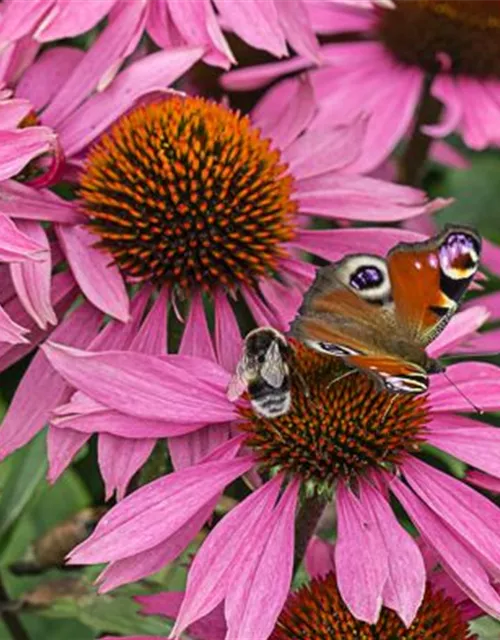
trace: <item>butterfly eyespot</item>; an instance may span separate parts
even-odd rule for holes
[[[444,274],[449,278],[455,280],[459,280],[471,277],[478,268],[480,247],[476,238],[472,235],[465,232],[454,232],[449,234],[441,247],[439,251],[439,263]]]
[[[350,283],[352,287],[358,290],[364,290],[379,287],[384,280],[384,275],[380,269],[377,266],[371,265],[369,266],[364,266],[357,269],[350,277]]]

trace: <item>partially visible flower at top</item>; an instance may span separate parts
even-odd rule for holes
[[[207,426],[231,424],[234,435],[195,463],[183,461],[177,471],[136,490],[103,518],[90,538],[70,555],[75,564],[110,563],[100,578],[104,591],[144,577],[176,558],[206,522],[226,485],[248,472],[257,489],[224,517],[209,534],[197,554],[189,572],[185,597],[176,624],[176,634],[223,603],[229,637],[266,638],[272,631],[289,591],[294,553],[303,541],[294,538],[295,509],[300,495],[303,510],[314,503],[320,510],[335,494],[338,516],[335,562],[340,594],[355,617],[375,625],[383,604],[397,612],[405,624],[410,625],[422,601],[425,582],[424,564],[417,544],[397,521],[388,498],[391,493],[401,504],[428,545],[433,548],[449,575],[486,611],[500,615],[500,598],[491,583],[500,566],[499,511],[495,505],[465,484],[435,468],[420,455],[428,443],[495,477],[500,477],[500,435],[498,430],[456,413],[470,410],[468,402],[441,374],[433,376],[428,397],[377,391],[369,378],[359,373],[338,379],[343,365],[297,345],[297,362],[304,384],[294,384],[291,413],[272,421],[253,414],[244,403],[233,405],[225,396],[230,373],[212,361],[182,356],[155,357],[129,352],[88,353],[49,343],[43,350],[56,370],[77,390],[101,405],[100,432],[108,429],[123,436],[150,434],[161,426],[168,436],[194,431],[202,447]],[[500,369],[490,364],[470,362],[448,367],[448,376],[471,401],[486,411],[499,409]],[[485,316],[482,309],[458,313],[428,352],[436,357]],[[87,430],[89,416],[66,412],[66,427]]]
[[[464,609],[462,598],[457,601],[457,588],[451,581],[444,582],[438,586],[435,582],[428,584],[421,604],[411,625],[406,626],[390,608],[383,608],[379,619],[374,625],[356,619],[342,601],[332,568],[324,565],[322,575],[313,576],[312,580],[297,591],[289,594],[284,607],[270,636],[270,640],[343,640],[359,637],[367,640],[473,640],[474,636],[468,630],[468,620],[479,615],[477,611],[472,612]],[[150,615],[157,615],[172,619],[177,617],[184,596],[183,592],[165,592],[147,596],[139,596],[135,599],[142,605],[142,613]],[[224,616],[223,607],[220,605],[202,619],[194,623],[186,630],[190,638],[197,640],[225,640],[228,636]],[[143,640],[138,637],[131,637],[126,640]]]
[[[421,129],[429,136],[442,137],[458,130],[467,146],[479,150],[491,145],[500,145],[500,2],[496,0],[415,0],[395,0],[393,9],[335,1],[325,5],[316,5],[311,11],[314,28],[324,37],[342,35],[342,41],[321,46],[322,68],[310,73],[318,98],[320,112],[313,126],[321,129],[325,123],[340,123],[356,114],[365,113],[370,115],[364,147],[356,166],[359,171],[368,171],[378,166],[392,151],[410,129],[425,90],[425,79],[430,76],[430,94],[444,105],[444,114],[436,123],[437,112],[428,113]],[[301,56],[289,61],[229,72],[223,79],[223,87],[240,90],[262,86],[281,74],[310,67],[310,62]]]
[[[264,5],[257,0],[242,2],[215,0],[214,5],[206,0],[201,2],[169,0],[138,0],[134,2],[122,2],[118,0],[94,0],[82,4],[81,0],[37,0],[33,2],[12,0],[4,4],[0,29],[0,50],[26,36],[32,36],[35,41],[41,44],[82,34],[96,27],[105,17],[108,23],[98,34],[90,53],[73,70],[68,83],[76,82],[92,68],[92,75],[101,88],[109,82],[126,57],[135,51],[146,32],[157,46],[166,50],[183,46],[199,46],[204,48],[203,58],[206,63],[226,68],[236,62],[222,29],[233,32],[253,47],[264,50],[277,57],[289,56],[289,47],[317,63],[319,47],[310,23],[306,2],[299,0],[293,1],[271,0]]]
[[[46,190],[35,190],[12,180],[0,184],[0,211],[14,216],[27,210],[58,224],[60,211],[71,217],[55,227],[61,250],[81,291],[96,308],[121,322],[130,319],[129,299],[138,291],[131,332],[117,346],[106,332],[88,322],[84,328],[72,302],[79,291],[72,280],[64,284],[74,294],[63,311],[72,306],[53,339],[73,347],[99,349],[130,348],[146,308],[145,325],[153,286],[160,291],[162,303],[184,308],[187,316],[182,346],[183,354],[207,356],[209,348],[196,340],[197,324],[204,318],[203,299],[214,307],[217,327],[234,323],[233,305],[248,307],[256,324],[269,324],[286,330],[313,276],[313,266],[302,259],[303,251],[330,259],[363,249],[384,252],[397,241],[420,237],[412,232],[367,229],[307,230],[311,214],[329,219],[392,222],[432,211],[444,201],[428,202],[423,191],[349,173],[349,164],[357,157],[365,129],[364,119],[309,135],[307,128],[317,108],[308,79],[292,79],[287,100],[276,104],[265,98],[247,118],[221,105],[198,98],[156,91],[145,96],[146,90],[173,80],[202,54],[200,49],[180,49],[150,55],[122,71],[105,91],[93,95],[55,126],[67,163],[66,180],[78,179],[79,202],[66,202]],[[51,412],[61,401],[60,377],[55,380],[42,353],[29,367],[6,414],[0,433],[0,456],[4,456],[27,442],[46,422]],[[43,123],[47,113],[62,117],[52,101],[43,109],[70,63],[80,52],[57,48],[46,51],[20,80],[17,91],[37,105]],[[36,278],[24,280],[34,302],[40,298]],[[9,364],[27,351],[8,352],[4,359]],[[54,443],[55,450],[68,452],[69,443]],[[46,77],[57,70],[58,75],[47,85]],[[89,149],[89,144],[106,129],[106,133]],[[49,335],[46,331],[37,335],[36,343]]]

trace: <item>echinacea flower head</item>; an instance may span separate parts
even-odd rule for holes
[[[328,41],[330,35],[332,41],[320,48],[324,65],[312,73],[312,82],[317,90],[320,113],[314,126],[321,128],[325,122],[338,122],[344,120],[346,111],[352,115],[361,112],[370,115],[365,146],[356,166],[358,170],[370,171],[384,161],[413,126],[423,94],[428,90],[436,101],[433,107],[430,103],[419,124],[427,135],[439,138],[458,131],[468,147],[478,149],[500,144],[500,3],[496,0],[465,0],[457,2],[446,0],[396,0],[392,8],[357,3],[331,2],[328,7],[316,7],[317,15],[313,20],[316,30]],[[294,71],[309,67],[307,60],[300,58],[275,65],[231,71],[223,80],[225,88],[243,89],[267,83],[282,72]],[[341,43],[334,40],[341,33]],[[429,89],[425,87],[429,76]]]
[[[104,591],[155,572],[178,555],[209,517],[225,485],[245,473],[256,489],[214,527],[196,554],[189,572],[186,591],[175,626],[176,635],[223,603],[229,637],[268,638],[274,628],[289,591],[295,553],[304,543],[300,529],[294,534],[297,507],[311,527],[333,498],[337,508],[337,540],[335,548],[335,568],[339,592],[352,615],[370,625],[378,624],[383,606],[395,611],[406,627],[410,627],[424,598],[426,574],[421,548],[399,522],[393,508],[396,499],[448,574],[475,603],[494,615],[500,614],[500,597],[492,584],[500,563],[497,525],[500,512],[494,504],[466,484],[434,466],[429,445],[457,457],[493,477],[500,477],[498,429],[459,414],[472,408],[464,396],[486,411],[499,409],[500,371],[491,364],[471,362],[449,366],[447,373],[433,376],[427,396],[391,395],[358,372],[342,377],[345,372],[338,361],[296,345],[297,376],[292,375],[292,405],[288,415],[269,420],[251,413],[245,400],[234,404],[224,398],[230,374],[211,361],[175,356],[156,358],[116,352],[88,353],[50,344],[43,349],[53,366],[74,388],[120,413],[133,415],[136,432],[162,421],[172,434],[176,421],[179,433],[197,429],[199,447],[210,428],[230,423],[233,436],[194,462],[178,466],[178,470],[132,493],[102,519],[93,535],[71,554],[72,563],[110,562],[101,578]],[[428,352],[435,357],[453,347],[486,316],[481,308],[458,313]],[[80,421],[65,416],[72,428],[85,428]],[[463,396],[448,380],[459,386]]]
[[[68,203],[47,190],[35,190],[13,181],[0,185],[12,212],[27,206],[49,216],[65,212],[64,224],[54,224],[59,246],[57,276],[70,276],[62,260],[70,267],[73,297],[63,311],[56,342],[88,350],[130,349],[158,355],[169,349],[191,356],[218,358],[232,368],[239,338],[238,310],[246,309],[257,325],[269,324],[286,331],[315,272],[311,264],[304,259],[304,253],[320,255],[328,259],[356,250],[383,251],[397,239],[415,238],[415,233],[383,228],[375,235],[368,229],[309,230],[311,217],[392,222],[434,211],[443,201],[430,202],[420,190],[342,172],[357,157],[366,126],[363,118],[309,136],[308,127],[317,107],[308,78],[292,79],[287,101],[276,104],[264,99],[249,116],[243,116],[224,105],[154,87],[174,80],[200,58],[203,49],[184,49],[158,52],[131,64],[103,91],[92,95],[74,110],[65,103],[50,101],[40,117],[57,118],[56,130],[65,153],[67,169],[64,177],[74,184],[78,199]],[[28,441],[45,423],[62,398],[52,375],[43,376],[44,388],[39,388],[40,371],[29,368],[5,417],[0,436],[0,455],[4,456]],[[112,435],[135,440],[135,467],[127,464],[126,443],[120,449],[128,477],[143,463],[155,441],[127,429]],[[102,323],[102,316],[79,333],[78,296],[80,291],[97,310],[114,318],[112,323]],[[70,445],[51,437],[50,451],[66,452],[65,465],[82,441],[81,433]],[[66,52],[54,48],[38,63],[53,71]],[[205,305],[214,314],[214,329],[207,339],[199,339],[206,325]],[[181,340],[163,339],[168,311]],[[39,99],[39,86],[31,75],[31,82],[20,81],[21,89]],[[101,460],[116,463],[118,442],[109,443]],[[45,264],[46,298],[53,266]],[[35,383],[44,400],[42,409],[32,392]],[[157,427],[153,437],[170,436],[172,431]],[[31,292],[39,280],[26,278],[22,282]],[[50,364],[41,356],[39,366],[50,371]],[[96,406],[86,405],[84,414],[95,412]],[[51,335],[46,331],[39,334],[37,343]],[[17,352],[9,358],[8,364],[25,353]],[[40,296],[30,295],[37,307]]]

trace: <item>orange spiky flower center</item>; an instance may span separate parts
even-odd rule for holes
[[[293,341],[295,355],[292,365],[292,403],[290,412],[278,418],[265,418],[248,409],[241,409],[246,421],[239,426],[249,434],[247,443],[257,453],[262,467],[271,471],[282,470],[297,474],[317,491],[329,491],[338,477],[352,479],[374,468],[390,468],[400,463],[405,453],[415,453],[423,442],[427,413],[425,397],[406,394],[392,394],[379,388],[369,376],[358,371],[342,377],[347,371],[339,358],[321,355]]]
[[[431,73],[442,71],[442,54],[448,55],[451,66],[449,72],[479,78],[500,78],[500,3],[489,0],[395,0],[396,10],[380,10],[380,18],[377,30],[382,41],[400,62],[411,65],[416,65]]]
[[[315,580],[295,593],[290,595],[269,640],[439,640],[465,640],[473,638],[468,631],[468,627],[452,600],[439,591],[434,592],[428,587],[418,613],[410,627],[406,628],[395,612],[384,608],[377,623],[373,625],[357,620],[349,611],[339,595],[334,574],[330,574],[324,578]]]
[[[80,183],[83,208],[89,217],[90,228],[100,239],[97,245],[110,254],[123,273],[134,278],[161,284],[170,283],[184,290],[194,287],[210,290],[219,285],[232,288],[242,283],[253,285],[259,277],[276,271],[279,259],[285,254],[282,244],[293,237],[293,221],[297,206],[292,197],[294,180],[281,160],[280,151],[272,149],[270,140],[264,139],[248,118],[201,98],[174,96],[159,102],[139,107],[121,118],[90,151]]]

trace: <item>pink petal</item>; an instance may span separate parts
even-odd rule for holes
[[[168,444],[171,460],[176,471],[195,464],[224,442],[228,440],[231,434],[230,426],[227,422],[220,424],[212,424],[200,426],[196,429],[188,429],[184,428],[184,433],[178,428],[174,431],[175,424],[168,432],[165,428],[165,435],[169,436]]]
[[[49,426],[47,440],[47,452],[49,463],[48,479],[52,484],[56,481],[69,465],[76,454],[89,439],[89,435],[69,430],[63,431]]]
[[[5,97],[3,93],[6,89],[2,89],[0,95],[0,122],[3,130],[10,130],[15,129],[19,124],[30,112],[33,108],[29,101],[15,98],[10,98],[10,94]]]
[[[361,146],[366,130],[366,118],[359,117],[348,124],[341,124],[334,127],[319,131],[315,130],[309,131],[297,139],[289,146],[284,155],[289,164],[289,170],[296,179],[302,179],[341,169],[355,160],[361,152]]]
[[[241,445],[241,438],[237,438],[221,447],[218,458],[168,475],[145,485],[128,496],[101,519],[91,537],[74,549],[70,555],[72,564],[90,564],[98,562],[119,560],[153,548],[174,534],[207,503],[212,501],[227,485],[251,467],[254,459],[249,457],[229,459],[228,451],[234,455]]]
[[[438,357],[444,353],[452,351],[455,346],[460,345],[466,338],[471,336],[476,331],[485,323],[490,315],[487,308],[482,306],[473,306],[454,315],[445,329],[431,344],[427,349],[428,354],[434,358]]]
[[[278,330],[284,332],[288,331],[288,321],[277,315],[265,305],[260,296],[257,295],[253,288],[242,288],[242,294],[257,325],[262,326],[272,326]]]
[[[500,319],[500,291],[482,296],[477,302],[473,300],[469,302],[465,305],[466,308],[473,307],[479,302],[481,307],[486,309],[491,316],[491,321]],[[500,259],[500,253],[499,256]],[[500,268],[500,262],[499,265]]]
[[[141,580],[152,574],[156,573],[173,561],[183,552],[201,530],[206,522],[211,516],[220,498],[219,494],[207,502],[176,531],[165,540],[150,549],[128,557],[112,562],[100,575],[98,579],[100,584],[99,593],[105,593],[124,584]]]
[[[203,46],[205,50],[204,61],[227,69],[231,62],[236,62],[219,26],[218,22],[211,4],[206,0],[199,2],[191,0],[184,0],[184,2],[169,2],[169,8],[172,19],[177,29],[188,44]]]
[[[444,113],[437,124],[423,126],[422,130],[426,135],[440,137],[445,137],[457,129],[462,116],[462,104],[457,90],[455,77],[450,74],[439,74],[434,80],[431,87],[431,94],[441,102],[445,108]]]
[[[440,413],[435,416],[429,426],[429,430],[426,436],[426,441],[444,451],[471,465],[500,478],[500,430],[496,427],[488,426],[468,418],[452,414]]]
[[[148,4],[148,10],[146,26],[146,30],[155,43],[160,48],[167,49],[179,47],[183,44],[183,39],[174,24],[169,10],[168,3],[163,0],[151,0]]]
[[[150,615],[159,615],[171,618],[175,618],[180,608],[184,596],[184,592],[173,592],[172,591],[154,594],[147,596],[138,596],[134,599],[142,605],[142,613]],[[203,618],[196,622],[187,629],[187,633],[195,638],[203,638],[203,640],[224,640],[225,636],[227,630],[222,607],[217,607],[216,609]]]
[[[75,387],[107,406],[139,418],[187,422],[192,420],[199,422],[201,415],[205,421],[222,422],[232,419],[235,415],[233,405],[227,400],[224,387],[211,386],[181,368],[174,365],[175,357],[171,356],[169,361],[160,358],[138,353],[114,351],[98,353],[89,353],[53,343],[44,346],[44,350],[53,366]]]
[[[30,364],[20,383],[4,418],[0,434],[0,454],[2,458],[28,442],[47,422],[52,409],[65,399],[68,392],[67,384],[49,364],[43,352],[39,351]],[[84,304],[76,310],[60,325],[53,332],[53,337],[68,341],[77,346],[86,347],[97,331],[101,317],[97,311],[88,305]]]
[[[388,557],[383,538],[378,525],[366,508],[343,484],[339,483],[337,490],[337,511],[338,515],[337,538],[335,549],[335,562],[339,592],[350,611],[358,619],[374,624],[378,619],[383,601],[382,593],[389,576]]]
[[[277,476],[269,482],[265,484],[228,513],[217,525],[206,539],[195,557],[188,574],[186,593],[171,637],[176,637],[193,622],[207,615],[227,596],[230,576],[241,560],[253,546],[259,544],[261,530],[265,528],[268,520],[272,515],[273,509],[279,493],[282,482],[281,476]]]
[[[112,258],[104,252],[94,247],[98,238],[83,226],[59,226],[58,231],[58,236],[74,276],[86,297],[100,310],[125,323],[129,318],[129,301],[123,278],[118,268],[112,262]]]
[[[106,501],[111,498],[116,489],[117,500],[121,500],[124,496],[128,485],[133,476],[145,463],[149,457],[155,445],[156,440],[143,438],[135,440],[127,439],[108,434],[101,433],[98,442],[98,456],[99,468],[105,483],[106,495]]]
[[[21,78],[16,89],[16,95],[28,99],[36,111],[40,112],[61,88],[85,54],[80,48],[60,46],[48,49],[42,52],[35,62],[28,68]]]
[[[11,219],[4,215],[0,214],[0,259],[8,263],[27,260],[42,260],[46,259],[47,249],[45,244],[40,244],[35,240],[21,231],[19,227],[14,224]]]
[[[192,297],[191,306],[179,350],[180,355],[195,356],[209,360],[216,361],[215,353],[208,327],[203,305],[203,301],[200,293],[195,293]]]
[[[279,21],[284,33],[285,37],[297,54],[310,59],[317,63],[320,62],[320,47],[313,30],[307,9],[307,3],[304,3],[300,0],[275,0],[275,6],[278,12]]]
[[[44,21],[38,28],[35,34],[35,38],[41,42],[47,42],[54,40],[76,36],[89,30],[95,26],[100,20],[104,18],[113,5],[115,4],[116,0],[93,0],[89,5],[78,2],[58,3],[57,11],[53,14],[50,21]]]
[[[500,493],[500,479],[492,477],[485,473],[478,471],[470,470],[466,472],[465,480],[470,483],[480,488],[496,493]]]
[[[386,182],[364,176],[326,174],[301,180],[297,184],[297,197],[301,208],[304,212],[322,216],[358,220],[391,222],[417,216],[448,203],[442,200],[436,200],[431,203],[427,201],[424,193],[413,188]]]
[[[487,612],[496,617],[500,614],[500,598],[495,590],[491,585],[488,575],[482,566],[471,552],[469,547],[461,542],[440,519],[403,484],[396,476],[391,483],[391,489],[419,530],[426,543],[439,555],[442,566],[470,597]]]
[[[500,274],[500,247],[484,238],[483,237],[482,260],[482,264],[486,266],[490,270],[494,273]]]
[[[75,205],[60,198],[47,190],[38,190],[13,180],[6,180],[0,186],[0,213],[16,218],[57,222],[64,224],[77,224],[86,220],[77,210]]]
[[[56,137],[52,130],[47,127],[34,126],[23,129],[19,129],[14,131],[0,131],[0,180],[4,180],[16,175],[33,159],[51,150],[55,144]]]
[[[145,319],[131,344],[131,350],[154,355],[166,354],[167,350],[167,291],[163,289],[158,296],[151,309],[147,314]]]
[[[287,55],[286,43],[279,22],[278,10],[274,2],[267,0],[260,2],[253,0],[245,2],[233,2],[229,0],[215,0],[215,4],[223,22],[228,29],[237,33],[239,37],[255,48],[267,51],[275,56],[280,57]]]
[[[52,3],[45,0],[33,0],[28,6],[24,0],[10,0],[12,1],[2,6],[2,24],[0,30],[0,43],[3,45],[11,40],[16,40],[27,34],[34,29],[38,22],[44,15],[50,7]]]
[[[313,89],[308,79],[299,77],[287,81],[290,86],[292,93],[287,101],[278,103],[278,108],[272,103],[276,98],[274,90],[267,93],[261,101],[257,108],[262,117],[255,119],[256,111],[252,116],[262,131],[262,135],[271,139],[273,145],[281,149],[285,149],[298,138],[311,122],[316,110],[316,104]],[[280,86],[275,89],[281,91],[282,87]],[[263,115],[268,116],[264,121]]]
[[[477,362],[467,362],[449,366],[446,371],[446,376],[459,386],[460,392],[451,384],[443,374],[438,374],[431,376],[430,393],[429,397],[432,410],[437,412],[462,411],[471,411],[471,403],[486,411],[500,409],[500,368],[490,364]]]
[[[485,562],[491,566],[496,573],[500,573],[500,509],[489,500],[464,483],[414,458],[410,458],[405,461],[402,469],[405,477],[412,489],[426,504],[441,519],[449,526],[451,530],[472,548],[477,556],[483,557]]]
[[[423,559],[417,544],[398,522],[389,504],[375,488],[368,482],[364,481],[360,486],[360,499],[366,510],[371,513],[377,524],[385,545],[388,557],[388,565],[389,569],[387,581],[383,588],[383,596],[384,606],[391,608],[399,615],[406,627],[410,626],[415,617],[424,597],[426,578],[426,573]]]
[[[73,155],[79,152],[104,131],[140,97],[150,91],[165,87],[172,83],[185,73],[203,54],[203,49],[199,47],[184,47],[168,51],[153,53],[134,63],[121,72],[109,87],[88,99],[75,113],[64,122],[59,131],[60,141],[67,155]]]
[[[286,489],[267,524],[266,529],[261,532],[261,540],[249,550],[248,557],[235,563],[229,579],[228,591],[225,603],[225,613],[228,627],[227,640],[236,640],[250,637],[256,640],[266,640],[272,632],[289,592],[293,572],[295,513],[299,488],[299,482],[295,479]]]
[[[25,328],[13,321],[0,305],[0,342],[11,344],[29,344],[29,341],[26,337],[30,330]]]
[[[492,144],[500,145],[500,128],[499,124],[500,112],[500,91],[496,82],[461,75],[456,78],[457,93],[463,109],[460,127],[463,139],[467,146],[476,150],[481,150]]]
[[[215,316],[215,343],[217,354],[217,360],[227,371],[232,372],[236,370],[236,366],[240,356],[242,340],[241,335],[234,311],[232,309],[225,294],[221,291],[217,290],[214,296]]]
[[[237,91],[252,90],[262,88],[280,76],[304,70],[312,66],[311,60],[300,57],[296,57],[282,62],[268,63],[260,65],[253,65],[247,68],[236,69],[226,73],[221,77],[220,82],[222,87],[227,90]]]
[[[28,344],[17,344],[13,346],[6,343],[0,343],[0,371],[4,370],[31,351],[50,334],[51,330],[43,330],[38,327],[22,306],[18,298],[14,297],[5,304],[5,311],[14,321],[30,330],[30,339]],[[61,319],[75,301],[77,294],[74,280],[68,272],[62,272],[55,275],[52,280],[51,301],[59,319]]]
[[[74,68],[71,74],[63,85],[55,95],[43,114],[43,122],[50,126],[60,128],[62,123],[73,113],[82,102],[97,86],[101,78],[127,51],[130,41],[138,37],[136,30],[140,22],[145,20],[144,5],[143,1],[133,3],[120,3],[116,5],[116,9],[110,17],[109,24]],[[67,156],[69,154],[63,141]]]
[[[45,232],[40,224],[36,222],[19,220],[17,228],[45,249],[47,258],[42,261],[17,264],[12,264],[10,268],[13,282],[17,293],[25,309],[42,329],[46,329],[48,324],[56,325],[57,321],[56,315],[51,303],[50,292],[52,265],[49,242]]]
[[[312,579],[326,576],[327,574],[335,572],[334,555],[334,546],[330,543],[322,539],[317,536],[313,536],[307,548],[304,560],[305,567],[307,572]]]
[[[260,280],[259,289],[268,306],[273,312],[279,326],[284,327],[288,330],[291,322],[293,321],[302,302],[303,296],[300,290],[282,284],[276,280],[269,278]]]
[[[310,253],[331,261],[336,261],[350,253],[370,253],[383,256],[399,242],[419,242],[426,238],[421,234],[401,229],[367,227],[367,228],[316,230],[301,230],[293,242],[294,245]]]

